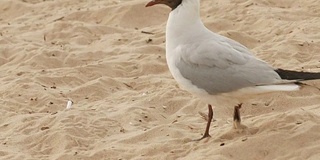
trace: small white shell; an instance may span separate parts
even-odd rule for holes
[[[72,106],[73,102],[70,100],[68,100],[66,109],[70,109]]]

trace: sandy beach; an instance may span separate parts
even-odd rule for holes
[[[207,109],[206,104],[180,88],[169,72],[165,57],[165,27],[170,9],[164,6],[144,7],[148,0],[0,0],[0,7],[0,160],[33,160],[37,159],[60,160],[139,160],[146,159],[173,160],[177,159],[214,160],[320,160],[320,89],[320,81],[307,81],[308,84],[317,87],[303,87],[300,91],[272,93],[244,102],[241,112],[243,118],[242,123],[248,127],[243,130],[232,130],[232,121],[233,105],[214,106],[214,121],[211,126],[211,138],[197,142],[191,141],[201,137],[205,129]],[[213,31],[238,41],[251,49],[256,56],[279,68],[303,71],[320,72],[320,1],[313,0],[201,0],[201,17],[206,26]],[[66,109],[68,100],[74,101],[71,109]]]

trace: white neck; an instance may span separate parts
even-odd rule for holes
[[[188,16],[187,19],[192,21],[193,20],[199,19],[200,15],[200,4],[199,0],[182,0],[182,3],[175,9],[171,12],[169,18],[171,17],[171,19],[173,15],[177,18],[182,18],[186,16]]]
[[[199,0],[182,0],[182,1],[181,5],[180,5],[169,14],[169,16],[166,28],[166,39],[167,49],[169,49],[178,45],[177,43],[184,43],[185,40],[189,40],[193,38],[192,37],[196,35],[200,35],[199,31],[200,32],[207,30],[203,24],[200,18],[200,4]]]

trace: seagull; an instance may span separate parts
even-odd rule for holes
[[[273,67],[262,60],[255,57],[250,50],[238,42],[213,32],[206,28],[200,18],[200,0],[153,0],[146,4],[146,7],[163,4],[171,8],[166,27],[166,58],[168,67],[172,75],[181,87],[199,98],[208,104],[208,115],[207,124],[205,132],[200,140],[210,137],[209,130],[213,115],[213,107],[225,102],[231,102],[235,105],[234,109],[233,122],[234,129],[241,128],[241,124],[240,109],[243,101],[257,95],[271,92],[282,91],[294,91],[299,90],[302,85],[308,85],[301,81],[320,79],[320,73],[304,72],[288,70]]]

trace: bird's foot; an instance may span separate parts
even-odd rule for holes
[[[193,141],[200,141],[206,138],[209,138],[212,137],[208,134],[206,133],[200,138]]]
[[[213,116],[213,110],[211,105],[209,103],[208,105],[208,111],[207,124],[205,132],[202,138],[196,140],[194,141],[199,141],[206,138],[211,137],[209,133],[210,126]]]

